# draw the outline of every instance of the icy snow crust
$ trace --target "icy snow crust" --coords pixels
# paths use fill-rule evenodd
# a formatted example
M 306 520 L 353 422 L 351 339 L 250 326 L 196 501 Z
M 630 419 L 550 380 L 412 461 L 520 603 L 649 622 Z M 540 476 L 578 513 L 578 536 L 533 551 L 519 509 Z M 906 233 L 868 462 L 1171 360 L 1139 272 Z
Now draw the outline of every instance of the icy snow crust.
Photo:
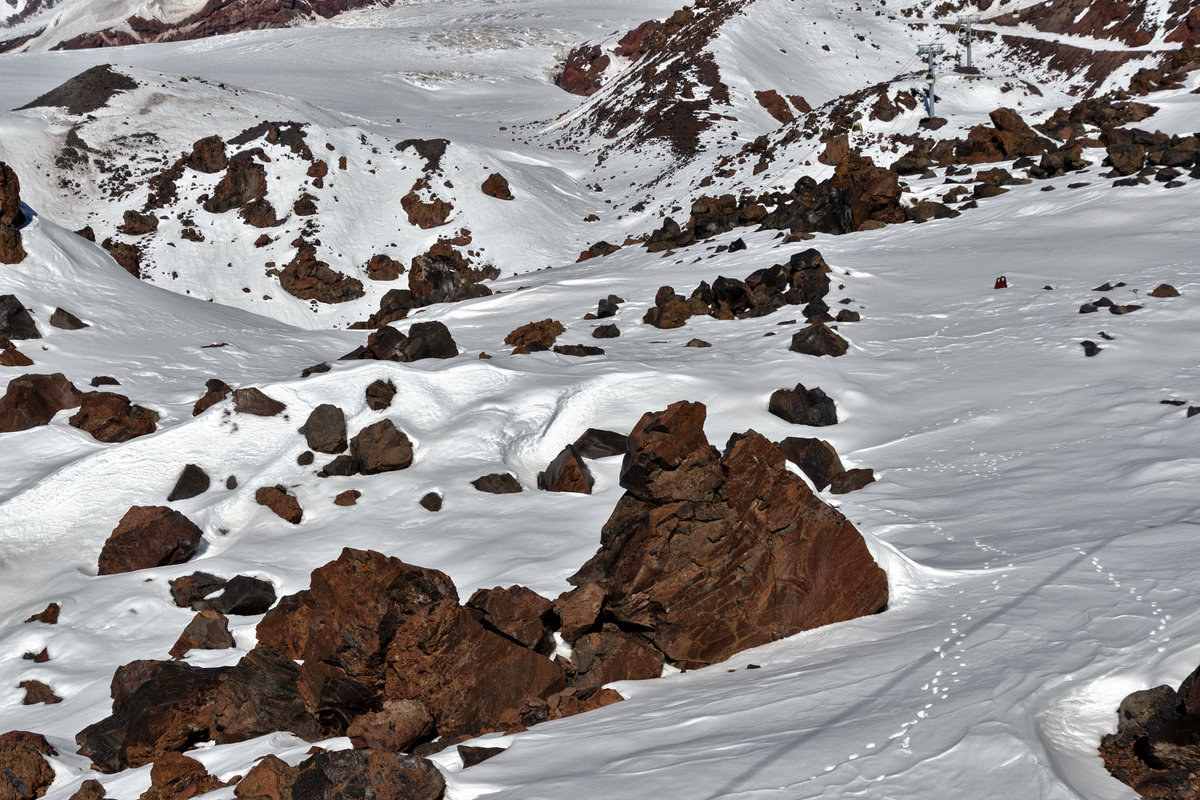
M 163 658 L 192 614 L 171 604 L 167 580 L 197 570 L 268 578 L 282 595 L 307 587 L 310 572 L 348 546 L 374 549 L 449 573 L 464 597 L 477 588 L 522 583 L 552 598 L 598 545 L 600 528 L 620 495 L 618 457 L 592 463 L 598 479 L 591 497 L 536 492 L 536 473 L 588 426 L 628 431 L 642 413 L 681 399 L 706 402 L 711 442 L 752 427 L 772 439 L 813 434 L 766 413 L 768 394 L 801 381 L 835 398 L 841 423 L 821 430 L 849 467 L 873 467 L 880 481 L 834 501 L 860 529 L 890 578 L 892 601 L 887 613 L 797 635 L 706 669 L 617 686 L 628 701 L 484 743 L 510 751 L 465 772 L 451 749 L 434 758 L 448 773 L 448 798 L 953 798 L 1133 798 L 1133 792 L 1107 775 L 1094 749 L 1129 690 L 1182 679 L 1200 660 L 1200 561 L 1196 544 L 1199 423 L 1162 399 L 1200 401 L 1198 274 L 1200 185 L 1111 188 L 1099 169 L 1015 188 L 959 218 L 781 246 L 774 233 L 738 231 L 674 253 L 651 255 L 636 247 L 574 265 L 585 243 L 657 226 L 655 211 L 615 218 L 644 191 L 610 182 L 592 198 L 590 157 L 516 142 L 498 126 L 544 127 L 579 102 L 545 83 L 556 54 L 569 43 L 604 38 L 673 9 L 667 4 L 541 2 L 410 4 L 338 18 L 333 25 L 142 48 L 0 57 L 0 99 L 11 109 L 96 62 L 225 82 L 245 90 L 240 110 L 197 95 L 232 132 L 287 109 L 346 138 L 444 136 L 465 152 L 502 166 L 519 199 L 473 229 L 505 272 L 492 297 L 424 310 L 416 319 L 445 321 L 463 354 L 447 362 L 335 362 L 366 334 L 331 329 L 337 319 L 195 296 L 202 290 L 234 294 L 259 267 L 238 262 L 188 295 L 132 279 L 97 247 L 69 233 L 91 207 L 88 197 L 65 197 L 44 172 L 55 111 L 0 116 L 0 158 L 16 166 L 35 219 L 24 231 L 26 262 L 0 270 L 0 293 L 14 293 L 32 310 L 45 339 L 17 343 L 43 373 L 62 371 L 82 389 L 94 374 L 118 378 L 118 391 L 162 414 L 157 434 L 105 446 L 65 422 L 4 436 L 0 472 L 0 718 L 3 728 L 42 731 L 60 751 L 48 800 L 66 800 L 84 778 L 100 777 L 110 797 L 133 798 L 149 785 L 149 768 L 99 777 L 74 753 L 73 734 L 109 713 L 108 681 L 117 666 L 138 658 Z M 700 280 L 745 275 L 812 245 L 835 267 L 831 306 L 846 297 L 864 320 L 840 328 L 853 347 L 839 360 L 787 352 L 798 308 L 740 322 L 698 318 L 667 332 L 639 324 L 660 284 L 688 293 Z M 187 462 L 213 476 L 213 489 L 174 505 L 206 531 L 201 553 L 185 565 L 97 578 L 96 554 L 130 504 L 161 504 Z M 416 462 L 402 473 L 321 480 L 295 462 L 305 445 L 296 428 L 323 401 L 345 408 L 350 433 L 388 416 L 415 441 Z M 625 298 L 603 358 L 508 354 L 502 338 L 519 324 L 551 316 L 568 326 L 559 342 L 593 344 L 584 314 L 611 292 Z M 286 733 L 190 753 L 227 779 L 269 751 L 297 763 L 310 746 Z M 288 405 L 279 418 L 233 415 L 228 401 L 193 419 L 190 408 L 209 377 L 258 388 Z M 343 205 L 321 207 L 326 239 L 353 249 L 353 213 L 389 199 L 346 188 Z M 1152 98 L 1163 110 L 1144 125 L 1186 133 L 1200 116 L 1189 87 Z M 305 508 L 295 528 L 253 502 L 256 487 L 285 483 Z M 946 91 L 953 124 L 968 127 L 997 105 L 1000 94 Z M 722 74 L 744 96 L 776 67 L 772 55 L 733 47 L 747 65 Z M 191 654 L 191 664 L 232 664 L 253 645 L 256 618 L 234 617 L 235 650 Z M 1076 313 L 1103 281 L 1127 282 L 1108 296 L 1145 307 L 1127 316 Z M 845 68 L 825 74 L 788 73 L 795 90 L 820 99 L 844 92 Z M 508 469 L 527 487 L 519 495 L 482 495 L 468 481 Z M 756 23 L 777 31 L 809 9 L 763 0 Z M 400 390 L 388 411 L 369 411 L 362 390 L 381 377 Z M 23 707 L 18 681 L 46 681 L 65 701 Z M 741 108 L 743 141 L 772 125 L 760 108 Z M 47 325 L 58 305 L 92 325 L 68 332 Z M 21 622 L 53 600 L 64 604 L 58 626 Z M 880 24 L 896 53 L 924 35 Z M 1047 110 L 1064 101 L 1063 85 L 1021 100 Z M 430 515 L 416 501 L 432 489 L 445 494 L 445 510 Z M 822 174 L 801 157 L 775 180 Z M 364 494 L 355 508 L 334 507 L 332 497 L 350 487 Z M 528 31 L 500 45 L 472 28 Z M 578 220 L 608 198 L 613 208 L 592 228 Z M 632 155 L 609 170 L 663 170 Z M 1179 287 L 1181 298 L 1146 297 L 1162 281 Z M 679 186 L 704 174 L 699 163 L 680 166 Z M 937 181 L 913 182 L 916 197 L 941 192 Z M 831 26 L 834 53 L 857 41 Z M 299 370 L 324 360 L 333 370 L 302 379 Z M 47 647 L 52 660 L 36 665 L 20 656 Z M 193 116 L 159 132 L 184 138 Z M 1083 338 L 1105 347 L 1097 358 L 1082 357 Z M 741 235 L 746 251 L 714 253 Z M 463 219 L 485 219 L 483 196 Z M 683 347 L 693 336 L 713 343 L 709 350 Z M 541 207 L 521 210 L 522 189 Z M 991 290 L 1000 273 L 1012 289 Z M 689 199 L 663 193 L 662 206 Z

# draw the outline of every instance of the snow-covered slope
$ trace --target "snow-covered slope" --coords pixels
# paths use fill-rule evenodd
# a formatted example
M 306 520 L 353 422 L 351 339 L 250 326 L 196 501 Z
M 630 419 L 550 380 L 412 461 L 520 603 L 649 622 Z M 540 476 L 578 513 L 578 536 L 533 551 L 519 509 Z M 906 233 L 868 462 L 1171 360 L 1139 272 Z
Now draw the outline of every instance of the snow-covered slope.
M 914 14 L 761 0 L 736 8 L 697 52 L 711 54 L 730 98 L 689 155 L 627 129 L 605 138 L 606 115 L 649 97 L 636 61 L 586 100 L 556 89 L 551 76 L 568 49 L 584 41 L 610 46 L 644 19 L 669 17 L 671 5 L 530 2 L 402 4 L 339 16 L 330 24 L 136 48 L 0 55 L 0 101 L 15 109 L 92 65 L 109 62 L 139 84 L 88 113 L 40 107 L 0 115 L 0 158 L 19 172 L 24 202 L 38 216 L 22 231 L 27 260 L 0 270 L 0 289 L 29 307 L 45 338 L 16 343 L 35 365 L 8 374 L 61 372 L 82 389 L 97 374 L 116 378 L 119 392 L 160 414 L 157 433 L 120 444 L 100 444 L 65 420 L 0 438 L 0 728 L 42 731 L 59 750 L 49 800 L 67 800 L 87 777 L 100 777 L 110 798 L 135 798 L 150 784 L 149 767 L 101 777 L 75 751 L 74 734 L 109 713 L 113 670 L 135 659 L 163 658 L 192 614 L 172 604 L 167 580 L 199 570 L 264 577 L 283 595 L 308 587 L 310 572 L 348 547 L 370 548 L 448 573 L 465 597 L 477 588 L 520 583 L 552 598 L 599 545 L 600 529 L 620 495 L 618 457 L 591 462 L 597 482 L 590 496 L 536 491 L 537 473 L 589 426 L 627 432 L 642 414 L 683 398 L 707 404 L 710 441 L 752 428 L 773 440 L 814 434 L 766 412 L 771 392 L 803 382 L 835 398 L 840 423 L 820 430 L 849 467 L 874 468 L 878 482 L 830 500 L 857 525 L 890 582 L 888 611 L 748 650 L 717 666 L 617 685 L 625 702 L 479 743 L 509 750 L 466 771 L 452 749 L 433 756 L 448 776 L 448 797 L 950 798 L 955 796 L 1126 799 L 1135 795 L 1107 774 L 1095 748 L 1129 690 L 1182 679 L 1200 660 L 1195 482 L 1200 378 L 1193 353 L 1200 335 L 1199 180 L 1114 187 L 1100 147 L 1085 148 L 1086 170 L 1014 187 L 958 217 L 798 241 L 747 227 L 664 253 L 635 246 L 575 264 L 589 243 L 644 235 L 703 192 L 757 193 L 833 172 L 817 162 L 836 103 L 882 82 L 892 94 L 909 86 L 915 45 L 942 33 Z M 101 241 L 149 199 L 147 182 L 207 135 L 229 140 L 264 121 L 302 123 L 306 145 L 331 168 L 322 188 L 288 145 L 256 137 L 237 147 L 262 147 L 270 202 L 282 215 L 307 191 L 319 211 L 266 230 L 200 207 L 220 176 L 188 171 L 155 234 L 144 234 L 147 280 L 138 281 L 74 230 L 90 224 Z M 368 335 L 339 329 L 370 314 L 395 281 L 370 281 L 362 265 L 380 251 L 403 263 L 465 227 L 478 262 L 499 267 L 491 296 L 421 308 L 412 318 L 446 323 L 461 355 L 412 363 L 336 360 Z M 817 358 L 788 351 L 800 308 L 734 321 L 700 316 L 667 331 L 640 322 L 664 284 L 684 293 L 721 275 L 740 278 L 815 246 L 834 269 L 829 305 L 862 313 L 838 329 L 852 344 L 844 358 Z M 188 564 L 98 577 L 99 548 L 129 506 L 162 504 L 187 462 L 214 476 L 212 490 L 173 504 L 206 532 L 202 551 Z M 413 467 L 382 475 L 322 478 L 296 460 L 307 449 L 296 429 L 319 403 L 340 405 L 352 433 L 386 416 L 413 438 Z M 946 79 L 939 136 L 961 135 L 999 105 L 1017 106 L 1032 122 L 1071 102 L 1076 75 L 1015 83 L 1019 67 L 977 42 L 980 81 Z M 316 306 L 286 295 L 264 265 L 289 261 L 307 218 L 321 258 L 365 285 L 361 300 Z M 455 207 L 446 225 L 425 230 L 408 222 L 400 201 L 426 173 L 424 159 L 401 141 L 448 138 L 450 144 L 430 188 Z M 287 733 L 189 751 L 222 779 L 243 774 L 265 752 L 298 762 L 310 745 Z M 519 325 L 548 317 L 566 325 L 559 343 L 602 345 L 603 356 L 511 355 L 504 336 Z M 191 410 L 209 378 L 257 388 L 288 405 L 280 417 L 231 414 L 230 400 L 194 418 Z M 1181 87 L 1141 98 L 1159 109 L 1143 126 L 1186 136 L 1200 118 L 1199 72 Z M 868 125 L 858 144 L 885 163 L 917 126 L 918 111 Z M 232 665 L 254 645 L 257 617 L 235 617 L 235 649 L 192 652 L 190 664 Z M 292 527 L 255 502 L 255 489 L 280 483 L 299 499 L 305 518 Z M 804 96 L 816 112 L 780 123 L 754 97 L 763 89 Z M 508 470 L 526 487 L 512 496 L 477 493 L 470 480 Z M 391 379 L 399 391 L 390 410 L 370 410 L 363 389 L 377 379 Z M 739 150 L 766 135 L 775 160 L 756 175 Z M 48 683 L 63 702 L 22 706 L 21 680 Z M 909 199 L 940 196 L 950 176 L 911 178 Z M 1080 305 L 1104 295 L 1139 311 L 1080 315 Z M 513 201 L 483 195 L 479 185 L 494 170 L 508 178 Z M 59 306 L 91 325 L 64 331 L 45 323 Z M 57 626 L 22 622 L 52 601 L 64 604 Z M 614 319 L 584 320 L 611 293 L 625 299 Z M 58 163 L 73 135 L 87 144 L 82 163 Z M 181 239 L 183 213 L 205 234 L 202 242 Z M 592 340 L 599 323 L 617 323 L 620 338 Z M 431 490 L 445 496 L 438 514 L 417 504 Z M 354 507 L 332 503 L 346 489 L 363 493 Z M 1112 89 L 1131 75 L 1118 69 L 1100 83 Z M 1164 281 L 1182 296 L 1148 297 Z M 1081 340 L 1103 347 L 1087 359 Z M 22 658 L 47 648 L 49 662 Z

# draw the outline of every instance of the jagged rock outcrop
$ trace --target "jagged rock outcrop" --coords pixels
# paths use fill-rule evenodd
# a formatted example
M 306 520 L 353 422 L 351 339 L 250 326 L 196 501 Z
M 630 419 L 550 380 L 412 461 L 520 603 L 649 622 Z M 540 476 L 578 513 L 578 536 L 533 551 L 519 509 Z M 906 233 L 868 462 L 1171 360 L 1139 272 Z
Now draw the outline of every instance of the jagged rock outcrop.
M 96 440 L 107 443 L 121 443 L 156 431 L 159 414 L 155 411 L 133 404 L 126 396 L 109 392 L 89 392 L 82 395 L 79 411 L 68 419 L 69 424 L 92 435 Z
M 802 384 L 798 384 L 792 389 L 779 389 L 771 395 L 768 407 L 769 412 L 791 423 L 812 426 L 827 426 L 837 424 L 837 414 L 835 402 L 819 387 L 807 388 Z
M 202 538 L 202 531 L 180 512 L 161 506 L 133 506 L 124 515 L 104 544 L 98 559 L 98 574 L 107 575 L 185 562 L 192 557 Z
M 335 405 L 326 403 L 316 406 L 298 432 L 304 434 L 308 448 L 318 453 L 335 454 L 343 452 L 347 446 L 347 433 L 344 411 Z
M 319 752 L 292 768 L 274 756 L 268 756 L 253 767 L 234 792 L 239 800 L 360 800 L 365 797 L 380 800 L 441 800 L 445 790 L 445 781 L 438 769 L 429 761 L 415 756 L 373 749 L 356 749 Z
M 233 647 L 235 642 L 230 632 L 227 617 L 215 610 L 205 610 L 197 613 L 185 628 L 168 653 L 174 658 L 181 658 L 193 649 L 224 649 Z
M 565 332 L 565 328 L 559 321 L 548 318 L 543 320 L 528 323 L 517 328 L 506 335 L 504 343 L 513 347 L 513 354 L 526 354 L 532 352 L 548 350 L 553 346 L 558 336 Z
M 538 488 L 546 491 L 590 494 L 595 481 L 583 459 L 573 446 L 568 444 L 538 477 Z
M 296 254 L 279 275 L 280 284 L 283 289 L 294 297 L 329 304 L 343 303 L 358 299 L 365 294 L 361 281 L 334 270 L 325 262 L 317 259 L 315 246 L 305 242 L 300 245 Z
M 813 494 L 799 477 L 786 470 L 784 453 L 754 431 L 732 436 L 723 454 L 710 447 L 702 429 L 706 411 L 702 404 L 678 402 L 661 412 L 644 415 L 632 432 L 620 480 L 626 491 L 603 529 L 600 550 L 569 580 L 576 585 L 595 583 L 604 590 L 604 615 L 625 630 L 639 632 L 674 664 L 690 668 L 717 662 L 744 648 L 768 642 L 802 630 L 879 611 L 887 604 L 887 581 L 852 524 Z
M 26 255 L 22 242 L 21 233 L 18 229 L 26 220 L 21 208 L 19 178 L 9 165 L 0 160 L 0 264 L 16 264 L 22 262 Z
M 19 340 L 38 339 L 41 335 L 31 315 L 28 310 L 14 294 L 0 295 L 0 337 Z
M 444 323 L 437 320 L 415 323 L 404 333 L 389 325 L 382 326 L 369 336 L 366 345 L 342 357 L 347 360 L 356 359 L 370 359 L 403 362 L 407 363 L 427 358 L 448 359 L 458 355 L 458 348 L 449 330 Z
M 207 491 L 212 483 L 208 474 L 200 467 L 194 464 L 186 464 L 176 481 L 175 485 L 167 498 L 168 503 L 195 497 Z
M 42 796 L 55 778 L 55 772 L 46 761 L 44 756 L 57 756 L 57 752 L 41 734 L 17 730 L 0 734 L 0 796 L 6 800 L 33 800 Z

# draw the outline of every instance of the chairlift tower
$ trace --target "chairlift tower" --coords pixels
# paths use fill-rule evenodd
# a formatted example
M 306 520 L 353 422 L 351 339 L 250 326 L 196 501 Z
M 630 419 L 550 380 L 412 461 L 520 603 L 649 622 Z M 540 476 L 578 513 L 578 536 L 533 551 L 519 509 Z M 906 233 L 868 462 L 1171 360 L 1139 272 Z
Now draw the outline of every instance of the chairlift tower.
M 969 68 L 973 66 L 972 61 L 972 51 L 973 29 L 975 25 L 981 22 L 981 17 L 977 15 L 970 16 L 960 16 L 956 23 L 959 33 L 963 35 L 965 42 L 966 53 L 965 66 Z
M 927 71 L 925 77 L 926 88 L 925 93 L 925 104 L 928 118 L 933 118 L 935 114 L 935 91 L 936 77 L 934 69 L 934 58 L 944 52 L 944 46 L 940 44 L 920 45 L 917 51 L 918 55 L 925 55 L 927 62 Z

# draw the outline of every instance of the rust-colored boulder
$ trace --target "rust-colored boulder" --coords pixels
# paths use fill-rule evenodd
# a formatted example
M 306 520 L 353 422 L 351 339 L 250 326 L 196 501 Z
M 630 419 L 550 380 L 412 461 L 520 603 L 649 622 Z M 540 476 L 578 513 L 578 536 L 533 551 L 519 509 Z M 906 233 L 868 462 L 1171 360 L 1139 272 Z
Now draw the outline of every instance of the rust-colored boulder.
M 282 519 L 294 525 L 300 524 L 303 516 L 303 511 L 296 497 L 288 492 L 284 486 L 260 487 L 255 494 L 255 499 L 258 504 L 265 506 Z
M 661 329 L 669 329 L 683 326 L 694 313 L 692 305 L 680 295 L 676 294 L 671 286 L 662 286 L 657 290 L 654 307 L 648 309 L 643 318 L 643 322 Z
M 365 391 L 365 398 L 367 406 L 374 411 L 383 410 L 389 407 L 397 391 L 395 384 L 390 380 L 379 379 L 368 385 Z
M 44 756 L 57 756 L 57 752 L 41 734 L 18 730 L 0 734 L 0 798 L 7 800 L 33 800 L 43 795 L 54 779 L 54 771 L 46 761 Z
M 19 178 L 14 171 L 5 162 L 0 162 L 0 264 L 18 264 L 24 259 L 26 254 L 22 244 L 21 233 L 16 229 L 25 223 L 25 217 L 21 209 Z
M 180 753 L 171 752 L 165 754 L 154 761 L 151 767 L 151 786 L 139 796 L 138 800 L 185 800 L 209 792 L 227 785 L 209 773 L 201 763 Z
M 594 710 L 624 700 L 620 694 L 611 688 L 598 689 L 591 687 L 571 687 L 550 697 L 548 703 L 548 719 L 557 719 Z
M 62 373 L 22 375 L 10 381 L 0 402 L 0 432 L 14 432 L 48 424 L 59 411 L 80 406 L 83 396 Z
M 36 622 L 47 624 L 57 624 L 62 605 L 52 601 L 43 611 L 33 615 L 24 620 L 25 624 Z
M 627 489 L 602 531 L 600 550 L 569 580 L 577 585 L 595 581 L 606 590 L 605 615 L 625 629 L 637 629 L 674 664 L 687 668 L 715 663 L 741 650 L 818 626 L 880 611 L 887 603 L 887 580 L 851 523 L 814 495 L 801 478 L 786 470 L 784 453 L 754 431 L 732 436 L 723 454 L 711 447 L 703 433 L 704 406 L 681 401 L 660 412 L 644 415 L 632 432 L 620 483 Z
M 151 213 L 142 213 L 129 209 L 124 212 L 122 225 L 118 226 L 118 231 L 124 234 L 132 236 L 139 236 L 153 232 L 158 229 L 159 221 L 158 217 Z
M 69 418 L 69 424 L 90 434 L 99 441 L 109 443 L 120 443 L 155 432 L 159 416 L 157 412 L 134 404 L 125 396 L 110 392 L 89 392 L 82 396 L 80 410 Z
M 398 429 L 390 419 L 384 419 L 361 430 L 350 442 L 350 456 L 357 470 L 364 474 L 374 474 L 408 468 L 413 462 L 413 446 L 407 435 Z
M 810 355 L 836 357 L 843 355 L 848 351 L 849 343 L 834 331 L 823 323 L 816 321 L 793 335 L 789 351 Z
M 67 800 L 107 800 L 103 786 L 99 781 L 90 778 L 83 781 L 79 789 Z
M 452 204 L 432 194 L 427 202 L 415 191 L 409 191 L 401 200 L 401 205 L 411 225 L 424 229 L 428 229 L 441 226 L 446 223 L 453 208 Z
M 225 173 L 209 198 L 202 205 L 207 212 L 218 214 L 246 205 L 252 201 L 264 198 L 267 192 L 267 179 L 265 167 L 256 161 L 247 153 L 242 153 L 229 160 Z
M 19 264 L 24 260 L 27 254 L 23 246 L 21 230 L 0 224 L 0 264 Z
M 807 388 L 802 384 L 798 384 L 792 389 L 778 389 L 771 395 L 768 407 L 770 413 L 794 424 L 813 426 L 830 426 L 838 423 L 836 404 L 820 387 Z
M 222 671 L 205 717 L 210 725 L 208 737 L 220 743 L 238 742 L 277 731 L 289 731 L 308 741 L 323 738 L 324 734 L 316 718 L 306 707 L 300 688 L 300 669 L 293 661 L 272 648 L 260 645 L 249 652 L 233 667 Z
M 438 769 L 429 761 L 415 756 L 376 750 L 356 750 L 321 751 L 292 768 L 273 756 L 269 756 L 258 763 L 235 790 L 238 800 L 362 800 L 367 797 L 376 800 L 441 800 L 445 790 L 445 781 Z
M 846 494 L 863 488 L 876 480 L 872 469 L 855 468 L 838 473 L 831 477 L 830 492 L 834 494 Z
M 486 627 L 503 635 L 524 647 L 546 654 L 553 652 L 554 644 L 552 632 L 546 624 L 552 609 L 551 601 L 524 586 L 514 585 L 506 588 L 479 589 L 467 600 L 466 607 L 479 612 L 481 620 Z
M 355 748 L 382 750 L 392 752 L 407 752 L 416 744 L 431 738 L 434 732 L 434 720 L 423 704 L 412 700 L 400 699 L 385 702 L 380 710 L 360 715 L 349 726 L 346 733 Z
M 334 270 L 325 262 L 317 259 L 315 247 L 305 241 L 298 249 L 297 253 L 279 275 L 281 288 L 293 296 L 305 300 L 314 300 L 321 303 L 332 304 L 348 302 L 363 297 L 365 293 L 361 281 Z
M 193 604 L 224 588 L 227 583 L 226 579 L 204 572 L 199 571 L 188 575 L 173 579 L 169 581 L 170 592 L 175 605 L 184 608 L 191 608 Z
M 498 277 L 500 271 L 493 266 L 474 267 L 448 240 L 442 239 L 431 246 L 428 251 L 412 258 L 409 271 L 409 291 L 411 295 L 408 307 L 422 306 L 443 302 L 454 302 L 471 298 L 490 295 L 492 291 L 480 282 Z
M 206 381 L 206 392 L 201 398 L 197 400 L 193 407 L 193 416 L 197 416 L 201 413 L 230 395 L 232 389 L 225 383 L 217 379 L 210 379 Z
M 32 366 L 35 362 L 19 350 L 11 342 L 3 343 L 3 348 L 0 352 L 0 366 L 7 367 L 27 367 Z
M 405 271 L 405 266 L 384 254 L 376 254 L 369 259 L 365 268 L 369 279 L 379 281 L 392 281 L 398 279 Z
M 362 495 L 358 490 L 345 490 L 337 495 L 334 500 L 335 505 L 343 507 L 347 507 L 356 505 L 358 500 Z
M 212 135 L 196 141 L 193 145 L 192 150 L 185 160 L 185 165 L 198 172 L 210 174 L 216 173 L 226 169 L 229 163 L 224 143 L 218 135 Z
M 499 173 L 492 173 L 483 183 L 481 189 L 484 194 L 491 197 L 503 200 L 514 200 L 507 179 Z
M 581 455 L 571 445 L 567 445 L 538 476 L 538 488 L 546 491 L 590 494 L 595 481 Z
M 277 415 L 286 409 L 285 404 L 270 397 L 257 388 L 250 387 L 232 391 L 235 412 L 267 417 Z
M 143 252 L 139 246 L 128 242 L 124 242 L 107 236 L 100 245 L 104 248 L 119 266 L 135 278 L 142 278 L 141 265 Z
M 169 655 L 175 658 L 181 658 L 193 649 L 225 649 L 233 647 L 235 643 L 229 629 L 228 618 L 216 611 L 205 610 L 199 612 L 189 623 L 169 651 Z
M 615 630 L 605 630 L 584 635 L 575 641 L 571 659 L 571 667 L 574 673 L 571 678 L 571 686 L 598 688 L 608 683 L 620 680 L 636 680 L 654 678 L 661 676 L 664 661 L 663 654 L 642 636 Z
M 99 575 L 108 575 L 185 562 L 192 557 L 202 538 L 202 531 L 180 512 L 161 506 L 133 506 L 124 515 L 104 544 L 98 559 Z
M 524 489 L 518 479 L 510 473 L 491 473 L 471 481 L 472 486 L 479 491 L 487 493 L 498 494 L 520 493 Z
M 900 223 L 905 221 L 904 209 L 900 203 L 901 189 L 898 176 L 895 172 L 875 165 L 870 157 L 860 156 L 855 152 L 849 152 L 837 166 L 829 187 L 831 196 L 837 198 L 836 202 L 844 208 L 851 221 L 850 230 L 862 230 L 870 223 Z
M 1173 286 L 1169 284 L 1163 283 L 1158 286 L 1149 292 L 1149 295 L 1156 298 L 1163 298 L 1176 297 L 1180 296 L 1180 292 Z
M 562 70 L 555 80 L 556 85 L 570 93 L 582 96 L 589 96 L 598 91 L 601 85 L 601 79 L 612 60 L 596 45 L 584 45 L 573 49 L 568 53 Z
M 762 107 L 774 118 L 781 123 L 791 123 L 794 119 L 794 115 L 786 100 L 775 90 L 766 90 L 764 91 L 755 91 L 755 98 Z
M 513 347 L 513 354 L 523 354 L 536 351 L 542 351 L 550 349 L 559 335 L 565 332 L 565 327 L 559 322 L 550 318 L 539 321 L 527 323 L 513 330 L 506 336 L 504 343 Z
M 299 430 L 304 435 L 309 449 L 320 453 L 335 454 L 343 452 L 347 446 L 345 416 L 343 410 L 331 404 L 326 403 L 316 406 Z
M 817 491 L 823 490 L 829 486 L 833 476 L 844 471 L 840 458 L 834 448 L 829 442 L 815 438 L 787 437 L 777 445 L 786 458 L 797 466 L 812 482 Z
M 474 766 L 482 762 L 503 752 L 508 748 L 500 747 L 488 747 L 464 745 L 457 745 L 456 750 L 462 760 L 464 769 Z

